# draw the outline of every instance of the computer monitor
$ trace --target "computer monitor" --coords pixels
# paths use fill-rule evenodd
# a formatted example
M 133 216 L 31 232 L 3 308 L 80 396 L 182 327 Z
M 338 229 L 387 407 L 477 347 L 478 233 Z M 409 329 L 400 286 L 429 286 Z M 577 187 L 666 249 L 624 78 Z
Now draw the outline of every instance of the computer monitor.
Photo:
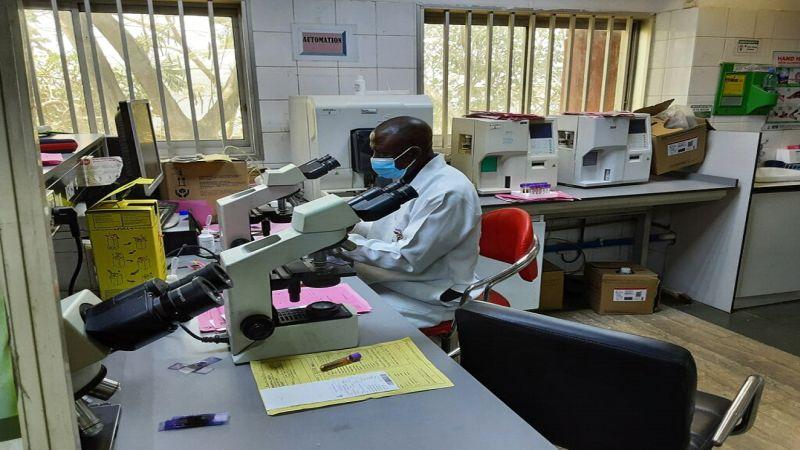
M 130 100 L 120 102 L 115 119 L 119 141 L 119 155 L 123 160 L 123 173 L 126 183 L 140 177 L 154 179 L 152 183 L 144 187 L 144 195 L 149 196 L 153 194 L 163 179 L 163 174 L 148 100 Z

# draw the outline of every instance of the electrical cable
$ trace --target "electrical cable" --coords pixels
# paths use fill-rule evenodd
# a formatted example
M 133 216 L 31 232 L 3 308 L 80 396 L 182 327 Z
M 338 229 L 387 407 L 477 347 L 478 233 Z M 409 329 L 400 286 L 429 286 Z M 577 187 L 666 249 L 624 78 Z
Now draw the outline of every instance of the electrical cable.
M 229 343 L 229 339 L 227 334 L 219 334 L 207 337 L 200 336 L 191 331 L 191 330 L 182 323 L 178 325 L 188 334 L 193 338 L 199 341 L 206 343 Z
M 549 237 L 545 239 L 545 243 L 548 241 L 558 241 L 570 245 L 574 247 L 577 254 L 575 258 L 568 259 L 559 251 L 559 255 L 562 261 L 568 264 L 572 264 L 582 258 L 582 263 L 577 269 L 570 271 L 565 271 L 566 274 L 573 274 L 578 273 L 582 270 L 586 263 L 586 257 L 585 253 L 581 247 L 576 243 L 572 241 L 560 238 L 553 237 Z
M 82 268 L 83 262 L 83 251 L 82 240 L 79 235 L 74 238 L 76 243 L 77 257 L 77 262 L 69 283 L 68 291 L 68 295 L 74 294 L 74 290 L 76 282 Z

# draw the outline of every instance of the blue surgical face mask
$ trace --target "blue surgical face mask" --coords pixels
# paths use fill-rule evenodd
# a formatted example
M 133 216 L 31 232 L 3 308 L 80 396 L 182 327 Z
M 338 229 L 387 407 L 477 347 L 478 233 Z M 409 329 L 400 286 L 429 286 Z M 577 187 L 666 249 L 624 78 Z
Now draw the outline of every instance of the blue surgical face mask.
M 379 177 L 389 179 L 396 180 L 402 178 L 407 171 L 407 167 L 402 169 L 397 168 L 396 161 L 412 148 L 411 146 L 398 156 L 395 158 L 371 158 L 371 167 Z

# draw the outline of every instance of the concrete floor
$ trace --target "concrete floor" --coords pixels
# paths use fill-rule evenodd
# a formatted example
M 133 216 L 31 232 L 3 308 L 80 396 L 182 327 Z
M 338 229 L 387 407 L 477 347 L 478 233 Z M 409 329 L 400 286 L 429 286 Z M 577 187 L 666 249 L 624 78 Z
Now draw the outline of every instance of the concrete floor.
M 666 304 L 676 309 L 776 348 L 800 357 L 800 300 L 778 304 L 749 308 L 736 311 L 730 314 L 706 305 L 696 302 L 688 304 L 668 302 Z

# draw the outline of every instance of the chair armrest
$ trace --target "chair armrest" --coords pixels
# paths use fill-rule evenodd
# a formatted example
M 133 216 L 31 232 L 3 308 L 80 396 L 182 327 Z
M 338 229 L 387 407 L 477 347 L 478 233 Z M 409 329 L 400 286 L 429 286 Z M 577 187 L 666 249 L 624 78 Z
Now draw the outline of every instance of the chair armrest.
M 745 381 L 723 417 L 712 438 L 712 442 L 714 446 L 721 446 L 728 436 L 744 433 L 752 427 L 756 417 L 758 407 L 764 386 L 764 379 L 759 375 L 751 375 Z
M 489 292 L 494 285 L 505 280 L 518 273 L 528 266 L 532 261 L 536 259 L 540 249 L 539 241 L 534 233 L 532 244 L 527 253 L 511 265 L 493 276 L 488 277 L 471 284 L 467 287 L 462 295 L 459 306 L 462 306 L 471 299 L 471 292 L 482 286 L 486 286 L 483 295 L 484 301 L 488 301 Z

